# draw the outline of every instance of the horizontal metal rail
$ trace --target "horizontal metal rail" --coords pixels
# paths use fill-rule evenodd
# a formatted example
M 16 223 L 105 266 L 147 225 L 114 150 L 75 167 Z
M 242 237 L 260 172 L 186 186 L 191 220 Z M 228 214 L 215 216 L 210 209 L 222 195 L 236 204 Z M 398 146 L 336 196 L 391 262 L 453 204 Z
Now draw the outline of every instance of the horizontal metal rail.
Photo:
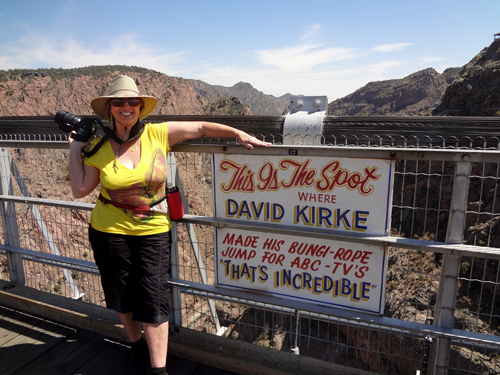
M 259 302 L 257 306 L 265 309 L 273 306 L 277 306 L 285 308 L 291 308 L 321 315 L 327 315 L 332 316 L 362 325 L 371 326 L 376 325 L 404 332 L 410 332 L 423 336 L 428 335 L 456 340 L 462 340 L 484 344 L 500 346 L 500 336 L 495 336 L 425 324 L 394 319 L 386 317 L 312 304 L 298 300 L 293 302 L 270 295 L 253 293 L 251 297 L 253 301 Z M 221 288 L 216 286 L 203 284 L 177 279 L 170 279 L 170 284 L 180 288 L 186 292 L 191 293 L 196 290 L 198 294 L 207 298 L 226 299 L 231 302 L 235 302 L 249 299 L 249 294 L 238 290 Z
M 275 145 L 267 147 L 256 147 L 251 150 L 239 145 L 201 144 L 179 144 L 172 147 L 172 152 L 192 152 L 222 154 L 232 154 L 282 156 L 291 155 L 312 157 L 316 156 L 327 157 L 335 157 L 397 160 L 446 161 L 489 162 L 496 163 L 500 162 L 500 150 L 489 150 L 427 149 L 387 147 L 372 148 L 347 146 L 323 146 L 287 145 Z M 0 140 L 0 147 L 13 148 L 69 149 L 68 141 L 22 141 Z
M 327 115 L 323 121 L 326 124 L 337 124 L 341 123 L 358 124 L 364 123 L 369 124 L 390 124 L 398 126 L 412 125 L 423 126 L 454 126 L 463 124 L 479 126 L 496 126 L 500 127 L 500 118 L 497 116 L 335 116 Z M 270 116 L 264 115 L 172 115 L 150 115 L 143 121 L 150 122 L 181 121 L 198 121 L 202 119 L 224 123 L 246 123 L 255 125 L 264 124 L 280 123 L 284 122 L 285 116 L 281 115 Z M 51 124 L 56 128 L 58 125 L 53 116 L 0 116 L 0 124 L 32 124 L 39 129 L 37 132 L 42 132 L 39 128 L 39 124 Z M 99 116 L 76 114 L 79 116 L 85 116 L 91 118 L 100 119 L 105 123 L 108 121 L 102 120 Z
M 1 201 L 30 204 L 50 206 L 63 208 L 74 209 L 79 209 L 83 210 L 90 211 L 94 208 L 94 204 L 85 203 L 81 202 L 73 202 L 58 200 L 40 198 L 28 197 L 17 196 L 7 195 L 0 195 L 0 201 Z
M 0 243 L 0 252 L 3 253 L 7 251 L 20 254 L 22 255 L 23 259 L 34 261 L 36 262 L 54 266 L 98 275 L 99 273 L 97 266 L 94 262 L 86 261 L 54 254 L 35 251 L 3 244 Z
M 294 236 L 300 236 L 310 238 L 319 238 L 329 240 L 383 246 L 437 252 L 435 253 L 451 254 L 500 260 L 500 249 L 481 246 L 449 243 L 387 236 L 368 236 L 358 233 L 353 233 L 332 229 L 310 228 L 301 228 L 300 234 L 295 226 L 269 223 L 251 222 L 243 222 L 239 220 L 191 215 L 185 215 L 179 222 L 211 226 L 221 228 L 229 228 L 263 232 Z M 14 202 L 28 204 L 38 204 L 73 209 L 79 209 L 91 211 L 95 204 L 93 204 L 45 199 L 41 198 L 19 197 L 14 196 L 0 195 L 0 201 Z
M 297 236 L 355 243 L 383 246 L 437 252 L 435 253 L 451 254 L 500 260 L 500 250 L 495 248 L 430 241 L 387 236 L 368 236 L 357 233 L 352 233 L 333 229 L 307 228 L 300 227 L 300 234 L 295 226 L 269 223 L 250 223 L 237 220 L 200 216 L 186 215 L 180 221 L 185 221 L 194 224 L 207 225 L 222 228 L 229 228 L 271 233 L 284 235 Z
M 367 117 L 345 116 L 326 116 L 323 121 L 323 129 L 322 136 L 325 143 L 339 143 L 368 142 L 371 146 L 388 143 L 401 146 L 438 147 L 446 139 L 457 147 L 465 147 L 474 148 L 474 144 L 478 142 L 491 148 L 498 147 L 500 123 L 500 117 L 455 117 L 451 116 L 405 117 L 377 116 Z M 285 116 L 215 116 L 193 115 L 172 115 L 168 116 L 150 116 L 145 120 L 154 123 L 169 121 L 210 121 L 222 123 L 253 134 L 264 136 L 275 143 L 282 143 Z M 65 139 L 69 134 L 60 130 L 53 116 L 27 116 L 25 117 L 0 117 L 0 139 L 9 140 L 34 138 L 43 141 L 60 141 Z M 417 137 L 423 134 L 427 135 L 421 139 Z M 98 129 L 97 134 L 102 135 L 102 131 Z M 211 142 L 204 140 L 197 143 Z M 86 116 L 97 119 L 97 116 Z

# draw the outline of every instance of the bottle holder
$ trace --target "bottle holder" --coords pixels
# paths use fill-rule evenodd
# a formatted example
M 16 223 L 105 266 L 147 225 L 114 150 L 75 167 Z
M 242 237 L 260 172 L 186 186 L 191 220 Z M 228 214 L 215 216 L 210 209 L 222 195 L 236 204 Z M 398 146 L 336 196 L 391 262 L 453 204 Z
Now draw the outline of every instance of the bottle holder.
M 184 211 L 181 194 L 179 188 L 174 186 L 168 188 L 166 193 L 167 197 L 167 201 L 169 208 L 169 212 L 171 220 L 177 220 L 181 219 L 184 215 Z

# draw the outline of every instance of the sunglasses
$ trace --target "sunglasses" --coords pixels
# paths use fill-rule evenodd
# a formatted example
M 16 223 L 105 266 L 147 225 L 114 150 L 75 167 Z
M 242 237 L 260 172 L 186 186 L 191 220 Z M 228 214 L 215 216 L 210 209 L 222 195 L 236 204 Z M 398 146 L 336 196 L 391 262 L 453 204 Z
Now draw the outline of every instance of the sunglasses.
M 113 107 L 121 107 L 125 105 L 126 102 L 127 104 L 128 102 L 129 106 L 134 107 L 139 106 L 142 102 L 142 100 L 140 99 L 112 99 L 111 98 L 110 103 Z

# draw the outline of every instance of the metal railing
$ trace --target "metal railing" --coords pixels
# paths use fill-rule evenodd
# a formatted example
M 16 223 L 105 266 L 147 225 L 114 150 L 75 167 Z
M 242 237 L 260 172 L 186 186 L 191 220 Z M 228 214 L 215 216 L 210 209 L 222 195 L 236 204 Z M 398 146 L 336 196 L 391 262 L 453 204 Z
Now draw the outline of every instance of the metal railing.
M 174 313 L 172 322 L 183 326 L 253 343 L 277 350 L 291 350 L 296 353 L 376 373 L 490 374 L 500 372 L 500 314 L 499 291 L 500 243 L 497 237 L 500 212 L 497 186 L 500 181 L 500 157 L 498 141 L 479 142 L 481 135 L 454 136 L 456 147 L 450 142 L 434 142 L 448 137 L 422 134 L 416 131 L 411 135 L 341 135 L 330 133 L 316 146 L 283 145 L 276 141 L 280 135 L 249 131 L 275 143 L 274 147 L 249 151 L 232 143 L 196 141 L 174 147 L 175 158 L 169 161 L 170 173 L 182 187 L 188 213 L 175 227 L 172 279 Z M 214 153 L 257 155 L 289 155 L 291 148 L 307 157 L 394 159 L 396 168 L 392 204 L 392 228 L 390 236 L 363 236 L 311 228 L 300 229 L 269 224 L 245 223 L 213 217 L 210 155 Z M 80 200 L 71 198 L 67 177 L 67 142 L 14 139 L 0 141 L 2 242 L 0 254 L 0 278 L 102 306 L 103 297 L 98 274 L 87 238 L 88 219 L 97 193 Z M 213 231 L 215 227 L 233 228 L 303 237 L 382 246 L 388 249 L 387 291 L 383 316 L 356 312 L 217 287 L 214 283 L 215 275 Z M 403 140 L 392 144 L 385 141 L 389 138 Z M 343 140 L 332 145 L 332 138 Z

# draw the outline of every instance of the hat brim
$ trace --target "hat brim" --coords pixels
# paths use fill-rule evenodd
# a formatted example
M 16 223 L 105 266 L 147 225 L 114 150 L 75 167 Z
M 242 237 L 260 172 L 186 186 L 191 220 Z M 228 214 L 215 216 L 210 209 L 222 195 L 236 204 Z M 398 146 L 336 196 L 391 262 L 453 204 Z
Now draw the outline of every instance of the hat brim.
M 118 98 L 122 96 L 116 95 L 110 96 L 104 96 L 98 97 L 93 99 L 90 104 L 95 113 L 106 120 L 110 121 L 109 114 L 107 111 L 107 103 L 110 99 L 114 98 Z M 127 95 L 122 97 L 133 98 L 140 98 L 144 101 L 144 106 L 141 111 L 139 115 L 139 119 L 141 120 L 145 118 L 154 111 L 158 103 L 158 99 L 152 96 L 131 95 Z

